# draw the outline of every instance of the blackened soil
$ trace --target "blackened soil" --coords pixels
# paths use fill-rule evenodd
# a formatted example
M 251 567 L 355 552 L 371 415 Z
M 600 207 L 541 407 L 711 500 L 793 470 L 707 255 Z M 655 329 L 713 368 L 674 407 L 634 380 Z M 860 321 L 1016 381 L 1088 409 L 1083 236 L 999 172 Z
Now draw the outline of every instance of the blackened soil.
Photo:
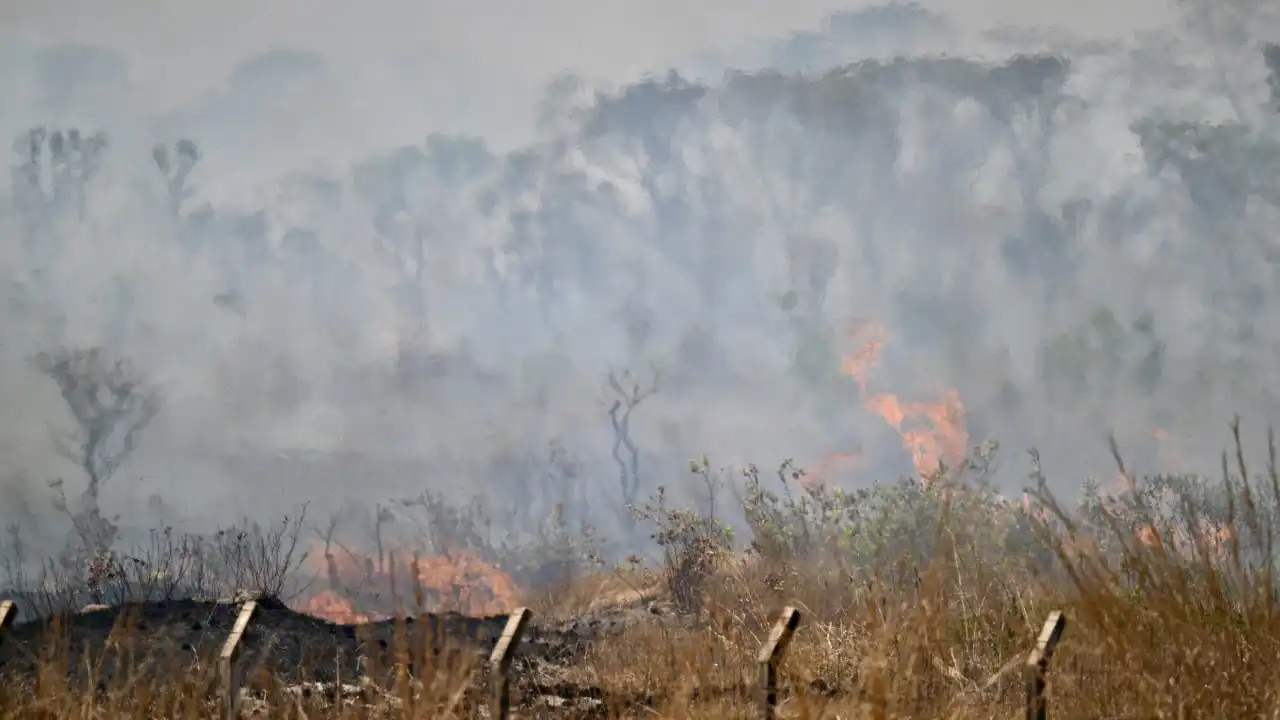
M 199 682 L 214 683 L 217 654 L 230 633 L 240 609 L 238 603 L 184 600 L 99 608 L 67 616 L 17 623 L 0 642 L 0 682 L 11 688 L 31 687 L 39 667 L 64 675 L 71 686 L 92 692 L 151 677 L 171 681 L 176 670 Z M 410 674 L 450 668 L 480 670 L 506 625 L 509 616 L 470 617 L 458 614 L 426 614 L 403 619 L 357 625 L 336 624 L 291 610 L 280 602 L 263 598 L 242 638 L 236 666 L 245 672 L 243 686 L 254 689 L 261 681 L 299 688 L 348 686 L 362 677 L 380 684 L 391 679 L 397 656 L 408 658 Z M 514 684 L 525 703 L 562 717 L 593 717 L 603 705 L 597 688 L 560 686 L 558 671 L 572 666 L 594 643 L 606 641 L 632 623 L 656 621 L 652 610 L 640 604 L 596 612 L 562 623 L 540 625 L 534 617 L 517 648 L 513 671 Z
M 256 613 L 241 639 L 239 663 L 247 666 L 268 665 L 275 675 L 286 682 L 308 680 L 330 682 L 339 677 L 349 679 L 393 664 L 397 647 L 414 661 L 437 664 L 443 658 L 464 662 L 486 658 L 505 627 L 509 616 L 470 617 L 457 614 L 431 614 L 360 625 L 339 625 L 296 612 L 278 602 L 260 599 Z M 0 643 L 0 676 L 11 678 L 16 674 L 31 676 L 43 658 L 70 658 L 68 673 L 73 676 L 101 663 L 99 679 L 108 680 L 118 664 L 159 663 L 171 668 L 175 662 L 189 663 L 193 667 L 209 667 L 231 630 L 239 610 L 238 604 L 183 600 L 105 608 L 59 618 L 17 623 Z M 517 659 L 526 662 L 570 663 L 606 624 L 588 622 L 550 629 L 531 622 L 517 651 Z

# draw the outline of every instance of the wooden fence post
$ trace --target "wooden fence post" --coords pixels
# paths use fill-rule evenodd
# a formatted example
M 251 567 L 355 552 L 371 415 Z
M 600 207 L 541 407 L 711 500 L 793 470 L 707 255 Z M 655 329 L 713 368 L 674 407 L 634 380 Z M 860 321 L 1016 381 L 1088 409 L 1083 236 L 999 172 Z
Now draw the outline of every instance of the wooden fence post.
M 239 613 L 231 631 L 223 645 L 219 655 L 217 672 L 224 719 L 229 720 L 236 718 L 238 707 L 239 683 L 234 671 L 234 665 L 239 649 L 239 643 L 257 607 L 257 602 L 252 599 L 242 604 Z
M 761 647 L 757 656 L 758 688 L 758 714 L 761 720 L 772 720 L 777 702 L 777 668 L 800 622 L 800 613 L 793 607 L 785 607 L 766 641 Z
M 512 612 L 500 637 L 489 658 L 490 680 L 490 720 L 508 720 L 510 713 L 510 692 L 509 671 L 516 647 L 519 643 L 532 614 L 528 608 L 520 607 Z
M 14 601 L 5 601 L 0 603 L 0 643 L 2 643 L 9 628 L 15 621 L 17 616 L 17 608 Z
M 1025 667 L 1026 709 L 1026 720 L 1047 720 L 1047 702 L 1044 696 L 1048 665 L 1065 629 L 1066 621 L 1061 611 L 1052 611 L 1043 626 L 1035 647 L 1027 658 Z

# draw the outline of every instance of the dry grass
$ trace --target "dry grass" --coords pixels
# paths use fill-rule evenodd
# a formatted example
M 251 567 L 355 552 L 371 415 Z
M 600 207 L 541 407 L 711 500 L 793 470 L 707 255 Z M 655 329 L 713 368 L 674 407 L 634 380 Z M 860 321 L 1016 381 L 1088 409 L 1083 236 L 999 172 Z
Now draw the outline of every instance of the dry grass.
M 1053 560 L 1047 564 L 993 556 L 982 540 L 984 529 L 957 499 L 964 489 L 945 490 L 928 558 L 913 564 L 901 558 L 874 566 L 850 567 L 845 546 L 835 542 L 797 557 L 719 555 L 713 573 L 697 580 L 702 601 L 696 617 L 681 615 L 662 597 L 663 571 L 628 567 L 596 574 L 528 598 L 541 620 L 599 614 L 607 607 L 642 601 L 648 605 L 621 633 L 603 638 L 574 662 L 516 669 L 517 717 L 745 717 L 753 714 L 754 657 L 777 611 L 786 603 L 800 608 L 805 618 L 781 668 L 781 718 L 1005 718 L 1022 713 L 1022 688 L 1017 669 L 1050 610 L 1062 609 L 1070 623 L 1051 669 L 1048 691 L 1052 716 L 1063 718 L 1235 718 L 1280 716 L 1280 622 L 1275 580 L 1273 519 L 1280 508 L 1280 484 L 1272 449 L 1269 471 L 1254 479 L 1238 452 L 1236 474 L 1223 473 L 1228 515 L 1207 535 L 1190 497 L 1177 498 L 1180 516 L 1161 515 L 1140 492 L 1117 498 L 1098 514 L 1112 532 L 1099 534 L 1043 493 L 1025 519 Z M 474 662 L 435 659 L 405 634 L 388 655 L 390 662 L 370 661 L 368 686 L 353 677 L 339 708 L 326 689 L 287 688 L 264 666 L 251 670 L 246 685 L 258 695 L 243 708 L 281 718 L 352 717 L 439 718 L 476 716 L 482 703 L 484 669 Z M 196 718 L 212 714 L 210 669 L 177 657 L 103 684 L 68 686 L 66 663 L 91 669 L 99 659 L 80 657 L 73 648 L 54 648 L 37 677 L 24 684 L 0 684 L 0 718 Z
M 988 686 L 986 681 L 1028 650 L 1048 610 L 1062 607 L 1071 622 L 1052 669 L 1049 693 L 1055 717 L 1269 717 L 1280 705 L 1280 684 L 1268 670 L 1280 662 L 1280 627 L 1273 598 L 1261 594 L 1239 604 L 1214 589 L 1229 584 L 1224 572 L 1190 588 L 1175 579 L 1183 570 L 1152 550 L 1126 556 L 1162 583 L 1138 594 L 1095 573 L 1083 574 L 1076 593 L 1010 589 L 994 578 L 965 577 L 970 590 L 956 590 L 956 568 L 939 563 L 922 577 L 919 588 L 832 588 L 816 570 L 791 587 L 790 597 L 808 617 L 786 657 L 781 676 L 781 717 L 928 717 L 973 718 L 1010 717 L 1020 712 L 1021 690 L 1016 671 Z M 746 569 L 715 578 L 707 589 L 711 600 L 698 622 L 640 622 L 550 678 L 564 696 L 577 692 L 603 699 L 591 714 L 603 717 L 744 717 L 750 714 L 753 659 L 782 596 L 743 597 L 763 585 Z M 8 718 L 208 718 L 213 676 L 178 657 L 165 659 L 151 672 L 99 686 L 90 670 L 90 693 L 67 684 L 65 662 L 92 667 L 102 659 L 79 657 L 65 648 L 52 653 L 31 687 L 0 685 L 0 716 Z M 246 685 L 257 692 L 273 717 L 472 717 L 483 670 L 461 662 L 436 666 L 406 640 L 400 662 L 422 668 L 416 680 L 391 668 L 370 667 L 370 677 L 389 677 L 385 692 L 360 693 L 353 677 L 346 710 L 338 712 L 323 694 L 283 688 L 264 667 L 251 672 Z M 530 709 L 523 715 L 565 716 L 554 708 Z M 517 683 L 517 691 L 531 692 L 526 683 Z

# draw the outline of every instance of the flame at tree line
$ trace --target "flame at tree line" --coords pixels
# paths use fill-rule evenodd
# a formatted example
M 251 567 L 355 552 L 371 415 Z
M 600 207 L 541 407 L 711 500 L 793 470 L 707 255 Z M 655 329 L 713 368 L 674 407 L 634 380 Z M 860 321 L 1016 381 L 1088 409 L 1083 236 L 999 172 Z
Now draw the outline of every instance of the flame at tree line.
M 325 545 L 312 548 L 309 570 L 327 579 L 294 603 L 297 610 L 338 623 L 361 623 L 393 617 L 399 596 L 401 609 L 411 611 L 417 598 L 423 602 L 422 610 L 434 612 L 454 611 L 474 616 L 507 613 L 520 604 L 520 588 L 501 567 L 468 550 L 416 557 L 404 549 L 391 553 L 388 561 L 381 552 L 367 555 L 345 549 L 334 551 Z M 882 419 L 900 435 L 903 450 L 910 455 L 918 477 L 923 481 L 935 475 L 940 465 L 954 469 L 965 461 L 969 440 L 963 405 L 956 389 L 946 387 L 930 398 L 907 401 L 893 393 L 876 388 L 872 378 L 889 339 L 883 324 L 859 319 L 849 325 L 847 336 L 853 349 L 841 358 L 841 371 L 855 382 L 862 409 Z M 859 451 L 826 453 L 807 474 L 808 481 L 835 483 L 838 476 L 859 469 L 864 456 Z M 1161 465 L 1181 464 L 1177 445 L 1169 431 L 1156 427 L 1150 435 L 1159 442 Z M 1206 522 L 1199 532 L 1219 551 L 1231 537 L 1230 530 Z M 1144 527 L 1137 531 L 1138 541 L 1151 546 L 1165 544 L 1154 528 Z M 1024 512 L 1033 513 L 1025 493 L 1020 504 Z M 1114 491 L 1124 492 L 1124 478 L 1118 477 Z M 1188 538 L 1171 538 L 1174 544 L 1188 544 Z
M 968 442 L 963 406 L 956 389 L 944 389 L 935 399 L 907 402 L 892 393 L 872 391 L 871 377 L 879 362 L 881 350 L 888 341 L 884 327 L 875 321 L 857 320 L 850 324 L 847 334 L 855 349 L 842 357 L 841 371 L 853 379 L 858 389 L 862 407 L 890 425 L 901 436 L 903 449 L 911 456 L 917 474 L 923 479 L 936 474 L 940 463 L 948 468 L 955 468 L 965 460 Z M 858 453 L 828 453 L 810 475 L 824 481 L 829 480 L 835 466 L 857 467 Z
M 389 618 L 399 609 L 412 612 L 414 601 L 422 600 L 421 610 L 433 612 L 455 611 L 473 616 L 506 613 L 519 606 L 520 589 L 505 570 L 468 550 L 416 557 L 409 551 L 364 554 L 344 548 L 335 551 L 326 543 L 315 546 L 304 569 L 321 580 L 293 604 L 297 610 L 337 623 L 360 623 Z M 850 336 L 855 342 L 855 350 L 842 358 L 842 371 L 856 382 L 863 408 L 879 417 L 896 430 L 921 479 L 933 475 L 941 464 L 954 468 L 965 459 L 968 439 L 963 408 L 956 390 L 946 389 L 936 399 L 906 402 L 893 393 L 872 391 L 871 377 L 887 339 L 884 328 L 876 322 L 859 321 L 851 326 Z M 860 452 L 832 452 L 823 457 L 807 476 L 826 481 L 858 467 L 862 458 Z

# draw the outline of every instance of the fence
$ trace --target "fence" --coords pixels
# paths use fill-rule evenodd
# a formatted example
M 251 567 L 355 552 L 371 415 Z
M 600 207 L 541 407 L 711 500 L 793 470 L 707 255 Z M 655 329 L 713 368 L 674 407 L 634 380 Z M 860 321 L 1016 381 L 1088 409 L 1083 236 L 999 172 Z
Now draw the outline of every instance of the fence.
M 1032 651 L 1023 662 L 1010 663 L 989 678 L 984 685 L 989 688 L 1020 664 L 1024 671 L 1026 720 L 1046 720 L 1048 711 L 1045 694 L 1049 664 L 1067 624 L 1061 611 L 1050 612 Z M 756 715 L 763 720 L 774 719 L 778 700 L 778 670 L 801 620 L 801 613 L 794 607 L 785 607 L 757 655 Z M 490 718 L 504 720 L 511 715 L 510 671 L 515 652 L 532 617 L 532 611 L 522 607 L 511 613 L 489 657 L 489 698 Z M 218 655 L 217 673 L 219 700 L 225 720 L 237 718 L 240 674 L 236 665 L 241 640 L 249 626 L 257 609 L 257 602 L 250 600 L 241 605 L 235 622 Z M 0 602 L 0 643 L 16 617 L 16 607 L 12 601 Z
M 0 642 L 3 642 L 4 637 L 10 627 L 16 619 L 17 613 L 16 604 L 12 601 L 4 601 L 0 603 Z
M 801 620 L 801 613 L 794 607 L 785 607 L 757 655 L 757 716 L 763 720 L 773 720 L 778 702 L 778 669 Z M 521 607 L 512 612 L 489 658 L 490 679 L 489 688 L 490 717 L 496 720 L 506 720 L 510 715 L 510 668 L 515 651 L 532 616 L 528 608 Z M 1047 720 L 1047 700 L 1044 695 L 1049 663 L 1065 629 L 1066 619 L 1060 611 L 1053 611 L 1048 617 L 1033 649 L 1025 661 L 1024 668 L 1026 688 L 1026 716 L 1028 720 Z M 228 719 L 233 718 L 238 690 L 231 667 L 238 643 L 257 605 L 251 601 L 245 603 L 220 656 L 221 676 L 227 679 L 222 686 L 224 708 L 228 708 Z M 990 687 L 1016 665 L 1009 665 L 987 680 L 986 686 Z

